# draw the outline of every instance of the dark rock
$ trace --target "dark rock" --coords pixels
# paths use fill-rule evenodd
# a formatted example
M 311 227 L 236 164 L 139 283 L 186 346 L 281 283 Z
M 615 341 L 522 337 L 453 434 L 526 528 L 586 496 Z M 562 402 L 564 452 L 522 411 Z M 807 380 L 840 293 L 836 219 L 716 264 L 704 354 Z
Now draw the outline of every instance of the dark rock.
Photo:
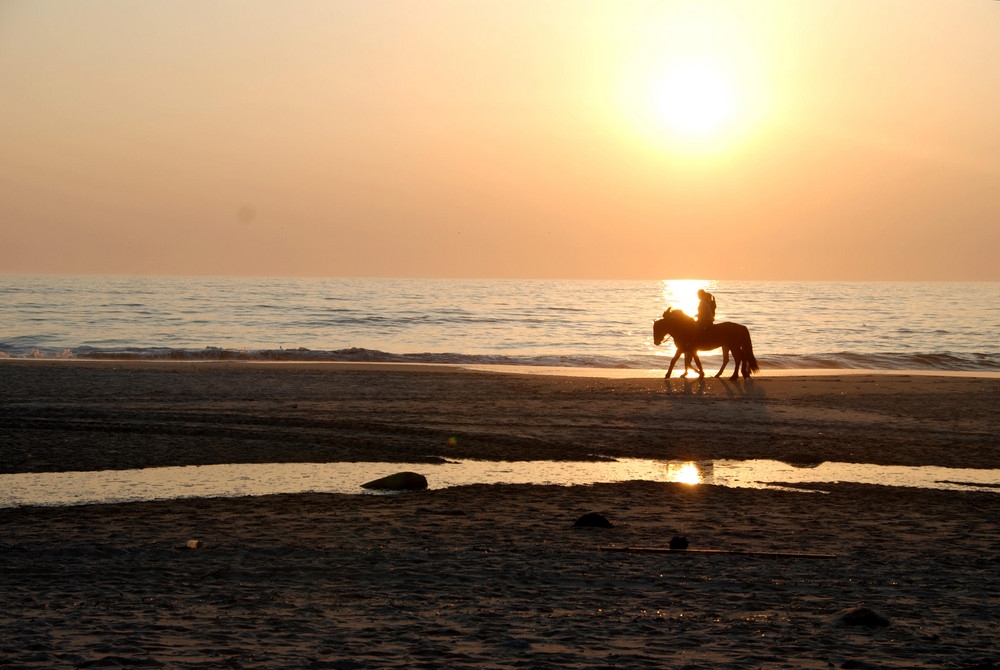
M 610 528 L 614 526 L 607 518 L 600 514 L 595 512 L 591 512 L 584 515 L 575 521 L 573 525 L 574 528 Z
M 689 547 L 689 543 L 686 537 L 679 536 L 675 536 L 670 540 L 669 547 L 672 550 L 685 550 Z
M 835 622 L 840 625 L 845 626 L 857 626 L 869 628 L 881 628 L 890 626 L 890 621 L 866 607 L 855 607 L 840 612 L 836 615 Z
M 387 490 L 423 490 L 428 488 L 428 483 L 425 477 L 417 473 L 409 472 L 401 472 L 362 484 L 362 488 L 368 489 Z
M 789 455 L 777 460 L 797 468 L 813 468 L 818 466 L 826 461 L 812 454 L 798 453 Z

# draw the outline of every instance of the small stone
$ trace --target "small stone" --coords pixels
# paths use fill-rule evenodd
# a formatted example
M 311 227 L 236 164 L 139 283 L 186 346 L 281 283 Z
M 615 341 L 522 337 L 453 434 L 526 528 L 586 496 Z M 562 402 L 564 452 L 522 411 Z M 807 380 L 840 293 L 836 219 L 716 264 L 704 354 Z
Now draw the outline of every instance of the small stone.
M 607 518 L 600 514 L 595 512 L 591 512 L 582 516 L 574 522 L 573 527 L 576 528 L 610 528 L 614 526 Z
M 186 542 L 186 547 L 190 549 L 196 549 L 201 548 L 203 543 L 199 540 L 191 539 Z
M 853 627 L 857 626 L 869 628 L 881 628 L 890 626 L 890 621 L 867 607 L 855 607 L 839 612 L 836 616 L 835 621 L 840 625 Z
M 409 472 L 401 472 L 395 474 L 365 483 L 360 486 L 365 489 L 388 490 L 423 490 L 428 488 L 428 483 L 425 477 L 417 473 Z

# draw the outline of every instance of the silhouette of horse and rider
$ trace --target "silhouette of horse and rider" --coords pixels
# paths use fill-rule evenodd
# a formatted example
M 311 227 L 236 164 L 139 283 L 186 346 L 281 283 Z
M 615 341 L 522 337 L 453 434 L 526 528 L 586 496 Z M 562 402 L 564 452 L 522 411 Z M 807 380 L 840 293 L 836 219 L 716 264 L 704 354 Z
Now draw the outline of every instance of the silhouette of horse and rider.
M 724 362 L 715 376 L 720 377 L 728 364 L 731 352 L 736 368 L 730 379 L 737 380 L 741 372 L 745 379 L 760 368 L 754 355 L 749 331 L 745 326 L 731 322 L 714 323 L 716 304 L 714 296 L 706 291 L 698 290 L 699 303 L 697 320 L 680 310 L 667 309 L 659 320 L 653 322 L 654 344 L 659 345 L 667 337 L 673 337 L 677 350 L 671 361 L 665 377 L 669 378 L 678 359 L 683 354 L 685 358 L 685 370 L 682 377 L 686 377 L 693 358 L 699 377 L 704 377 L 704 371 L 697 351 L 708 351 L 721 348 Z

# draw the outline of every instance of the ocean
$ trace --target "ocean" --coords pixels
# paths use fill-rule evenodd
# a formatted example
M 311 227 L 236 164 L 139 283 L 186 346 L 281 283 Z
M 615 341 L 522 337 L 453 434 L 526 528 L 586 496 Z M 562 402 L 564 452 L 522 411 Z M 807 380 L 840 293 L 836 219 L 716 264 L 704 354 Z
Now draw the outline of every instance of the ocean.
M 832 369 L 1000 372 L 1000 282 L 785 282 L 686 280 L 633 281 L 71 276 L 0 275 L 0 358 L 30 358 L 402 362 L 636 370 L 664 370 L 675 350 L 669 340 L 657 348 L 652 342 L 652 323 L 668 306 L 695 314 L 699 287 L 714 293 L 718 302 L 717 321 L 734 321 L 748 326 L 762 371 Z M 707 371 L 721 363 L 719 352 L 702 356 Z

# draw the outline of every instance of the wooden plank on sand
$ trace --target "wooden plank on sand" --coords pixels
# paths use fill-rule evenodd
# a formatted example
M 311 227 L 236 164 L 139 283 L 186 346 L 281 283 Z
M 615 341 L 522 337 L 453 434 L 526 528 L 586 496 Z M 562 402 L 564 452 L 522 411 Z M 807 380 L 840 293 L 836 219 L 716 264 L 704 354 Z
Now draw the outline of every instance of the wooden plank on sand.
M 672 549 L 668 547 L 626 547 L 607 546 L 598 548 L 602 551 L 625 553 L 653 553 L 676 554 L 714 554 L 793 558 L 835 558 L 836 555 L 828 554 L 797 552 L 772 552 L 714 549 Z

